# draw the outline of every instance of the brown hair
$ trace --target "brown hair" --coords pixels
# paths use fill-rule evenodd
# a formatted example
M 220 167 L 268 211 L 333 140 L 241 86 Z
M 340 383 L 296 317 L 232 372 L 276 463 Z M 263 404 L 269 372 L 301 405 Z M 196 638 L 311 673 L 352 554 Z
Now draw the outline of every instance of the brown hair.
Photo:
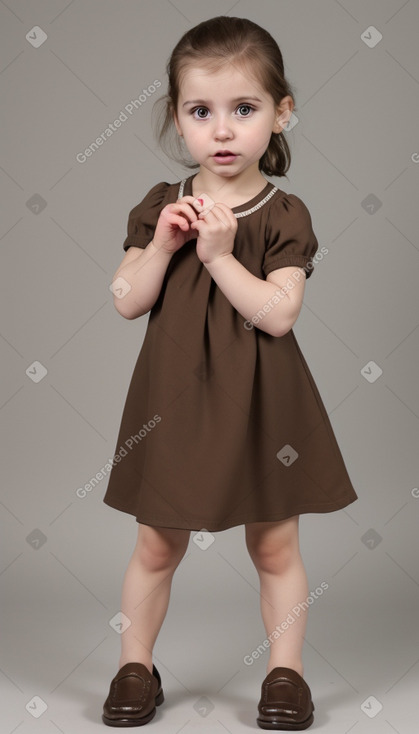
M 200 166 L 195 161 L 187 160 L 173 121 L 173 112 L 177 110 L 179 92 L 182 76 L 190 66 L 204 66 L 211 70 L 216 70 L 226 63 L 244 67 L 273 98 L 275 106 L 279 105 L 283 97 L 289 95 L 295 100 L 291 85 L 285 78 L 282 54 L 275 40 L 267 31 L 248 19 L 225 16 L 219 16 L 202 22 L 185 33 L 175 47 L 167 64 L 166 69 L 169 81 L 167 94 L 153 104 L 153 114 L 156 104 L 161 107 L 155 130 L 157 139 L 164 152 L 170 157 L 188 168 L 196 168 Z M 290 166 L 291 160 L 290 150 L 283 132 L 272 133 L 268 147 L 259 161 L 259 170 L 270 176 L 285 176 Z

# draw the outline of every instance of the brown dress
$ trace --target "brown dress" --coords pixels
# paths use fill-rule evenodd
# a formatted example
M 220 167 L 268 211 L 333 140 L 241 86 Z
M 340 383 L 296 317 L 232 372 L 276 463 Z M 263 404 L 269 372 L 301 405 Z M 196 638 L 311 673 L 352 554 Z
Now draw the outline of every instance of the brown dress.
M 180 529 L 218 531 L 249 522 L 281 520 L 297 514 L 340 510 L 357 499 L 320 395 L 292 330 L 277 338 L 248 323 L 224 295 L 196 254 L 196 239 L 185 244 L 170 260 L 158 299 L 151 310 L 145 338 L 129 386 L 104 502 L 113 508 L 134 515 L 139 523 Z M 288 194 L 268 182 L 262 192 L 243 205 L 233 208 L 239 225 L 232 254 L 255 276 L 264 280 L 270 271 L 285 266 L 304 267 L 307 280 L 314 270 L 312 259 L 318 248 L 307 206 L 296 195 Z M 180 184 L 158 183 L 129 214 L 128 233 L 122 248 L 145 247 L 152 240 L 160 209 L 184 195 L 192 195 L 192 175 Z

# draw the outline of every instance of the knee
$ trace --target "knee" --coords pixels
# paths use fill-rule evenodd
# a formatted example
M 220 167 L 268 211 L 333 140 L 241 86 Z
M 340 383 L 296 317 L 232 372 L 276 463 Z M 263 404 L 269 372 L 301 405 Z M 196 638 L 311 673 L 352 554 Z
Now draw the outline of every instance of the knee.
M 266 538 L 262 537 L 247 539 L 246 543 L 249 554 L 258 572 L 262 572 L 278 574 L 286 573 L 292 566 L 295 562 L 299 554 L 299 550 L 294 541 L 286 539 L 282 540 Z
M 168 571 L 173 570 L 177 567 L 184 555 L 188 544 L 189 533 L 186 531 L 179 531 L 167 532 L 169 529 L 154 528 L 142 525 L 139 529 L 136 551 L 139 555 L 142 564 L 150 571 Z
M 287 547 L 267 547 L 263 545 L 249 551 L 250 556 L 258 572 L 261 572 L 277 574 L 283 574 L 291 567 L 294 560 L 294 555 L 291 548 Z

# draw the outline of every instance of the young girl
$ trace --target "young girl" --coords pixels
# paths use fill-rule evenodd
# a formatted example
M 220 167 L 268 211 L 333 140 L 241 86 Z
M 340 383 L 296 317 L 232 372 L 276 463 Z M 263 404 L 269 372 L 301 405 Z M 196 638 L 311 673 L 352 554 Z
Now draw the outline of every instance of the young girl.
M 130 383 L 104 503 L 136 517 L 139 537 L 124 578 L 121 607 L 125 624 L 118 674 L 113 678 L 103 712 L 103 722 L 115 726 L 141 725 L 149 722 L 164 699 L 161 678 L 152 660 L 153 647 L 167 611 L 173 575 L 188 546 L 191 530 L 218 532 L 244 523 L 247 549 L 259 575 L 262 617 L 270 643 L 266 679 L 262 682 L 257 723 L 262 729 L 307 729 L 314 720 L 310 688 L 303 677 L 302 651 L 306 622 L 305 610 L 284 630 L 292 608 L 307 609 L 308 583 L 299 548 L 299 514 L 329 512 L 343 508 L 357 499 L 319 392 L 292 331 L 302 305 L 305 282 L 313 273 L 313 258 L 318 248 L 309 212 L 301 199 L 276 187 L 262 175 L 283 177 L 290 166 L 290 152 L 283 132 L 294 107 L 294 97 L 284 75 L 283 56 L 271 35 L 250 20 L 220 16 L 190 29 L 177 44 L 168 63 L 169 86 L 159 138 L 164 143 L 172 129 L 193 160 L 184 164 L 199 170 L 179 183 L 159 182 L 129 214 L 124 258 L 113 279 L 114 307 L 129 320 L 150 312 L 146 336 Z

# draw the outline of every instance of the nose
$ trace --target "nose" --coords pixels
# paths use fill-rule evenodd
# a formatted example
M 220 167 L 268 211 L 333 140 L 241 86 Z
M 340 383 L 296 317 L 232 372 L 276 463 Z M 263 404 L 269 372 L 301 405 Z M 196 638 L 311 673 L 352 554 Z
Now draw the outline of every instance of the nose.
M 214 136 L 216 140 L 227 140 L 233 138 L 233 133 L 232 129 L 231 122 L 228 115 L 224 114 L 219 114 L 215 119 Z

